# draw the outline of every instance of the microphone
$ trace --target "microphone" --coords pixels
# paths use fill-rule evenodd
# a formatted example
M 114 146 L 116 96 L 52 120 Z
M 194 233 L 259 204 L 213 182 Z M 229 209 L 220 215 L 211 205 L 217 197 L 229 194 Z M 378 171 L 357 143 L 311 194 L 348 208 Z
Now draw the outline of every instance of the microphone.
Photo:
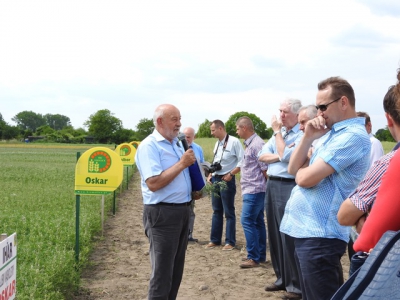
M 186 138 L 185 134 L 181 133 L 179 133 L 177 139 L 178 137 L 178 141 L 177 143 L 179 147 L 179 141 L 181 142 L 185 151 L 187 151 L 189 148 Z

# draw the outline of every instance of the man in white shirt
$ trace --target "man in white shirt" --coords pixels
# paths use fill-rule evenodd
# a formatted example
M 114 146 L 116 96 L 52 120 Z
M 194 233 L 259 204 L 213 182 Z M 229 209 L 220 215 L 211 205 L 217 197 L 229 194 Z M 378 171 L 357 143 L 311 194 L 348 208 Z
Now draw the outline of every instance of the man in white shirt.
M 357 112 L 357 116 L 360 117 L 364 117 L 365 119 L 365 127 L 368 134 L 370 138 L 371 144 L 370 162 L 370 166 L 377 160 L 382 156 L 384 155 L 384 151 L 381 143 L 378 139 L 373 136 L 372 131 L 372 125 L 370 117 L 366 112 Z

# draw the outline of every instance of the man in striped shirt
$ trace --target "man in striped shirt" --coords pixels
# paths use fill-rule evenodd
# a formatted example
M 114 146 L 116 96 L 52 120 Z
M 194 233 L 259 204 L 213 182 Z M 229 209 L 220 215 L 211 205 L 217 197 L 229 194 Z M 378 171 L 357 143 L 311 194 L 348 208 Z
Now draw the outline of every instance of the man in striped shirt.
M 255 132 L 253 124 L 250 118 L 245 116 L 238 119 L 236 123 L 236 131 L 239 137 L 244 139 L 245 152 L 241 168 L 241 178 L 240 182 L 241 186 L 243 201 L 241 220 L 246 240 L 247 257 L 242 258 L 241 268 L 249 268 L 258 267 L 260 263 L 266 262 L 266 229 L 264 219 L 264 203 L 266 187 L 266 171 L 268 167 L 265 163 L 258 161 L 258 154 L 265 143 Z
M 376 197 L 381 181 L 383 175 L 386 171 L 390 162 L 396 151 L 400 145 L 400 112 L 396 107 L 396 97 L 394 93 L 394 86 L 389 88 L 389 89 L 384 98 L 383 104 L 384 108 L 389 130 L 394 139 L 398 142 L 392 151 L 383 156 L 374 163 L 356 189 L 342 204 L 338 212 L 338 220 L 340 224 L 350 226 L 355 225 L 358 233 L 360 232 L 365 221 L 367 215 L 371 209 Z

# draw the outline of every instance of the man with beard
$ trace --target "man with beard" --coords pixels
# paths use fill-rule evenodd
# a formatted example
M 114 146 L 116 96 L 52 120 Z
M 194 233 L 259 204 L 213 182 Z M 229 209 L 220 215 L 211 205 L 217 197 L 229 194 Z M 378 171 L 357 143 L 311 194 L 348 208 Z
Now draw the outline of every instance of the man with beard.
M 153 120 L 156 129 L 139 144 L 136 155 L 136 164 L 141 175 L 141 186 L 144 206 L 143 215 L 143 222 L 146 235 L 150 243 L 150 259 L 152 272 L 150 279 L 148 299 L 176 299 L 183 274 L 185 256 L 188 240 L 190 208 L 192 187 L 188 167 L 193 164 L 196 160 L 193 150 L 189 148 L 185 153 L 182 147 L 177 144 L 177 138 L 181 125 L 181 116 L 179 111 L 174 105 L 164 104 L 157 107 L 154 113 Z

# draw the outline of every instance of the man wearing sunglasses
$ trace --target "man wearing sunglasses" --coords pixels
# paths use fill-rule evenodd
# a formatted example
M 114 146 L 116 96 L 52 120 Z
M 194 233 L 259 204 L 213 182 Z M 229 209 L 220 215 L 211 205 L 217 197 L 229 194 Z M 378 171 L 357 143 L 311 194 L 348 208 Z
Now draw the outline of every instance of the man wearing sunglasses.
M 369 166 L 369 156 L 371 145 L 369 138 L 364 126 L 364 119 L 356 116 L 354 91 L 350 84 L 345 80 L 339 77 L 332 77 L 319 82 L 316 100 L 316 106 L 319 111 L 318 116 L 306 123 L 303 137 L 293 153 L 288 166 L 289 173 L 295 175 L 297 186 L 293 188 L 290 198 L 287 203 L 283 219 L 280 228 L 282 232 L 294 238 L 295 256 L 301 279 L 301 287 L 303 299 L 330 299 L 343 282 L 343 273 L 340 260 L 345 251 L 349 236 L 349 227 L 341 226 L 338 222 L 336 215 L 341 204 L 344 200 L 357 186 L 359 182 L 364 176 Z M 316 149 L 312 156 L 308 159 L 308 151 L 314 140 L 319 138 L 328 133 L 324 140 Z

